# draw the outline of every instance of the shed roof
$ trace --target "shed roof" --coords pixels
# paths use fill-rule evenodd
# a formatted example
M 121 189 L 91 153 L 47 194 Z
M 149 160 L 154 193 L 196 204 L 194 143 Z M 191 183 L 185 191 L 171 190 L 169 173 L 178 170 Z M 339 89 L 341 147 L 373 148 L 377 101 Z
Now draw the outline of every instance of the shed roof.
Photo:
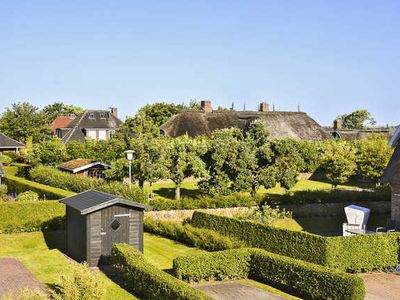
M 87 190 L 87 191 L 68 197 L 61 199 L 60 202 L 77 210 L 83 215 L 111 206 L 115 204 L 122 204 L 141 210 L 147 209 L 151 209 L 152 207 L 144 204 L 125 199 L 119 196 L 95 190 Z
M 82 171 L 98 165 L 100 165 L 106 168 L 111 168 L 111 165 L 98 161 L 90 159 L 75 159 L 63 163 L 59 165 L 58 166 L 59 169 L 66 170 L 74 173 Z
M 13 139 L 0 132 L 0 150 L 1 148 L 6 149 L 25 148 L 26 148 L 26 146 L 20 142 Z
M 211 135 L 213 131 L 220 129 L 235 127 L 242 129 L 243 131 L 247 131 L 251 122 L 257 120 L 261 121 L 268 130 L 271 139 L 275 139 L 292 138 L 302 140 L 324 140 L 330 138 L 329 133 L 324 130 L 316 121 L 303 112 L 260 112 L 244 111 L 240 112 L 232 111 L 214 111 L 211 113 L 207 113 L 200 111 L 181 111 L 159 127 L 167 136 L 175 137 L 187 134 L 190 136 L 207 135 Z

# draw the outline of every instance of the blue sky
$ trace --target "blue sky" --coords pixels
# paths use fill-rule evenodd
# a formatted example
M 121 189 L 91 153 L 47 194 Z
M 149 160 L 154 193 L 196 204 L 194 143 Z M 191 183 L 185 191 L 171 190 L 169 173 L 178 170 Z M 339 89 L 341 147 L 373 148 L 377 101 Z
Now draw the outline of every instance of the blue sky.
M 399 124 L 400 66 L 400 1 L 325 1 L 287 0 L 265 1 L 75 1 L 4 1 L 0 1 L 0 110 L 17 101 L 29 101 L 38 106 L 58 101 L 90 108 L 119 107 L 120 116 L 131 115 L 144 104 L 159 101 L 180 103 L 195 99 L 212 99 L 214 107 L 235 105 L 235 109 L 256 109 L 258 102 L 265 101 L 274 104 L 277 110 L 296 110 L 298 105 L 322 125 L 329 125 L 336 115 L 363 108 L 370 110 L 380 124 Z

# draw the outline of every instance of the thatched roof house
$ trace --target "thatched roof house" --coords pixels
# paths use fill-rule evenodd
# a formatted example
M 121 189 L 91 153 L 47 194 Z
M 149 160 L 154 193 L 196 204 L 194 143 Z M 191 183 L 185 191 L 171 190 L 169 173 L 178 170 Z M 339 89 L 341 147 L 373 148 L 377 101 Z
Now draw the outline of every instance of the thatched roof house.
M 382 177 L 380 181 L 385 184 L 388 183 L 390 184 L 392 189 L 391 208 L 391 219 L 396 222 L 397 227 L 400 227 L 400 141 L 400 125 L 392 137 L 389 143 L 391 146 L 396 147 L 394 152 Z
M 329 138 L 330 134 L 323 129 L 316 121 L 303 112 L 287 112 L 269 111 L 267 103 L 261 103 L 259 111 L 212 111 L 210 101 L 202 101 L 202 109 L 199 111 L 181 111 L 170 119 L 160 127 L 161 133 L 173 137 L 180 136 L 186 134 L 190 136 L 211 135 L 213 131 L 220 129 L 235 127 L 247 131 L 251 123 L 256 120 L 261 121 L 269 131 L 271 139 L 276 139 L 291 138 L 301 140 L 324 140 Z

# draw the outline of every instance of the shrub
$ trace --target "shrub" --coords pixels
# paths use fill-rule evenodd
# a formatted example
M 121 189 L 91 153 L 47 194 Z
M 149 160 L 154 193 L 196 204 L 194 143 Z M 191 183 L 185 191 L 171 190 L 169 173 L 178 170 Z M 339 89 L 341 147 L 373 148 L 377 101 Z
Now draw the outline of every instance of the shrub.
M 9 192 L 21 193 L 29 190 L 37 193 L 40 198 L 53 199 L 59 199 L 70 196 L 75 193 L 68 191 L 38 183 L 22 178 L 7 174 L 4 178 L 6 184 Z
M 247 207 L 258 206 L 265 201 L 263 195 L 257 195 L 253 196 L 241 194 L 240 193 L 227 196 L 220 195 L 216 196 L 202 196 L 194 199 L 190 198 L 184 198 L 180 200 L 172 200 L 157 198 L 151 203 L 155 210 L 173 210 L 186 209 L 209 208 L 217 208 L 240 207 Z
M 247 278 L 249 273 L 252 249 L 234 249 L 223 251 L 213 252 L 212 255 L 209 253 L 187 256 L 176 257 L 173 262 L 173 269 L 174 273 L 177 278 L 191 282 L 193 281 L 210 280 L 219 280 L 241 278 Z
M 217 231 L 221 234 L 233 237 L 243 241 L 250 246 L 264 249 L 274 253 L 346 271 L 354 272 L 363 271 L 377 270 L 397 265 L 399 248 L 400 233 L 384 233 L 373 235 L 358 235 L 346 237 L 324 237 L 311 234 L 304 232 L 292 231 L 284 229 L 276 228 L 262 224 L 199 212 L 194 212 L 191 222 L 192 225 Z
M 42 291 L 37 289 L 33 290 L 31 290 L 26 288 L 15 294 L 11 293 L 11 292 L 4 295 L 1 299 L 4 300 L 47 300 L 51 299 Z
M 0 163 L 4 164 L 5 165 L 10 165 L 13 161 L 11 157 L 7 155 L 3 154 L 4 155 L 0 155 Z
M 176 222 L 156 220 L 147 217 L 144 222 L 144 230 L 151 233 L 160 235 L 178 241 L 187 245 L 211 251 L 223 250 L 243 247 L 244 243 L 225 236 L 220 235 L 218 232 L 206 229 L 198 228 L 192 226 L 188 224 L 182 225 Z
M 39 198 L 38 194 L 32 191 L 25 191 L 27 192 L 20 193 L 17 197 L 17 201 L 38 201 L 39 199 Z
M 268 205 L 262 205 L 261 207 L 252 209 L 245 213 L 237 216 L 238 219 L 241 219 L 250 220 L 266 224 L 272 226 L 276 220 L 283 219 L 291 219 L 293 214 L 289 211 L 284 210 L 286 209 L 280 210 L 279 207 L 273 208 Z
M 247 277 L 285 289 L 305 298 L 318 299 L 364 299 L 365 291 L 363 280 L 355 275 L 348 274 L 328 268 L 287 257 L 282 256 L 259 249 L 237 249 L 176 258 L 173 263 L 173 270 L 178 278 L 190 281 L 199 281 L 205 279 L 246 278 Z
M 81 264 L 73 268 L 73 273 L 68 276 L 62 276 L 60 286 L 59 292 L 53 295 L 56 300 L 99 300 L 103 299 L 105 294 L 105 287 L 102 282 L 98 274 L 89 270 L 87 266 Z
M 136 186 L 132 186 L 131 190 L 128 185 L 123 183 L 113 181 L 109 182 L 103 179 L 99 179 L 77 176 L 77 175 L 57 170 L 51 167 L 41 166 L 30 169 L 30 176 L 33 181 L 54 187 L 78 193 L 91 189 L 99 190 L 104 192 L 118 195 L 127 199 L 133 200 L 137 202 L 145 203 L 148 201 L 146 196 L 143 191 Z
M 198 291 L 191 287 L 187 284 L 159 269 L 147 262 L 139 251 L 126 244 L 117 244 L 113 246 L 112 253 L 112 265 L 118 269 L 125 284 L 136 293 L 146 299 L 175 300 L 189 300 L 212 299 L 200 291 Z
M 0 233 L 7 233 L 30 232 L 42 230 L 56 230 L 65 228 L 65 205 L 60 203 L 57 201 L 39 201 L 35 202 L 18 202 L 0 203 Z

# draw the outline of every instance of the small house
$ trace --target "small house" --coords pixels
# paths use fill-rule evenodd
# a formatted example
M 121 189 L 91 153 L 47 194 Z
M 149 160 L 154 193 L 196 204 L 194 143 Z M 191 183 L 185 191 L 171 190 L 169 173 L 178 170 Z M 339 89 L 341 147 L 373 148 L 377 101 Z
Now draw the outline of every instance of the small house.
M 0 132 L 0 156 L 2 151 L 14 151 L 18 153 L 20 149 L 25 148 L 26 148 L 26 146 L 20 142 L 13 139 Z
M 104 170 L 111 168 L 111 165 L 98 161 L 89 159 L 76 159 L 60 164 L 57 169 L 75 174 L 86 177 L 97 178 L 104 178 Z
M 143 215 L 145 209 L 149 209 L 152 207 L 129 200 L 124 199 L 118 196 L 94 190 L 89 190 L 70 197 L 65 198 L 59 201 L 66 205 L 66 246 L 67 254 L 79 262 L 85 261 L 91 266 L 95 266 L 106 263 L 108 258 L 111 254 L 112 246 L 116 243 L 126 243 L 143 252 Z

